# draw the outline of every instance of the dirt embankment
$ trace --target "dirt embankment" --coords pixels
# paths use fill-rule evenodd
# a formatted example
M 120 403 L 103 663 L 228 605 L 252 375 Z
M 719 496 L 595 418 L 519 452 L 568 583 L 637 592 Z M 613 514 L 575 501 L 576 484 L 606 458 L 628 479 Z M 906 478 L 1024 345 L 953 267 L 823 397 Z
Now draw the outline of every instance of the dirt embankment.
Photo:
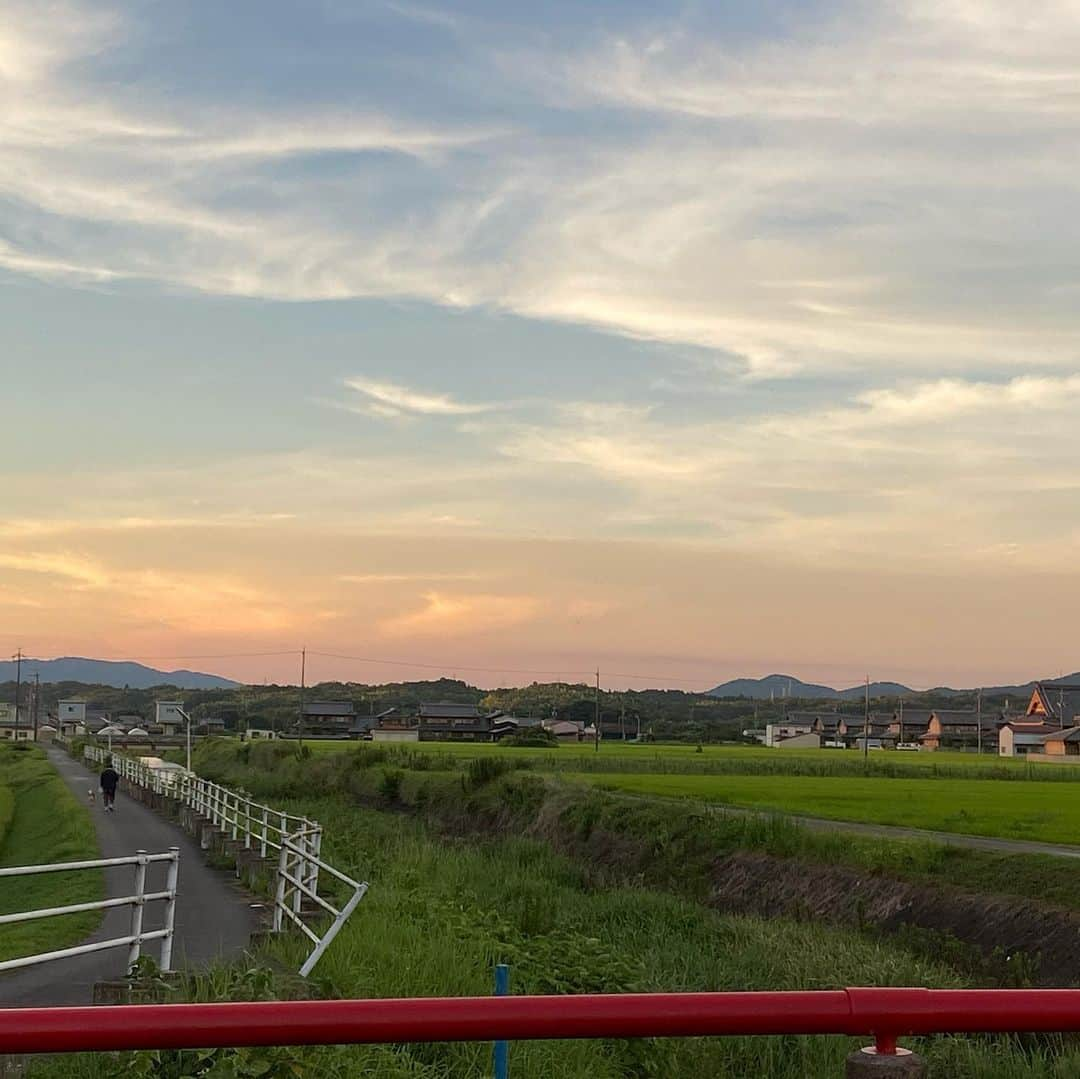
M 1080 913 L 1013 897 L 972 894 L 949 888 L 921 885 L 838 866 L 814 864 L 752 852 L 740 852 L 718 860 L 714 866 L 712 902 L 716 908 L 728 912 L 809 919 L 890 933 L 911 926 L 946 934 L 978 949 L 985 955 L 1023 953 L 1032 960 L 1035 979 L 1039 985 L 1066 987 L 1080 983 Z

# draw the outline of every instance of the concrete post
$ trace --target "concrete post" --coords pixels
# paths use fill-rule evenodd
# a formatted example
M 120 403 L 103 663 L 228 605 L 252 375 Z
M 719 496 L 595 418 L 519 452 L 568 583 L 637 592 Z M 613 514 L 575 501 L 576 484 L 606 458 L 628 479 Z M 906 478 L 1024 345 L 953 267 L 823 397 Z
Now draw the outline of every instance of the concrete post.
M 897 1047 L 893 1053 L 881 1053 L 874 1047 L 866 1047 L 851 1053 L 846 1059 L 845 1079 L 924 1079 L 927 1073 L 925 1060 L 908 1050 Z

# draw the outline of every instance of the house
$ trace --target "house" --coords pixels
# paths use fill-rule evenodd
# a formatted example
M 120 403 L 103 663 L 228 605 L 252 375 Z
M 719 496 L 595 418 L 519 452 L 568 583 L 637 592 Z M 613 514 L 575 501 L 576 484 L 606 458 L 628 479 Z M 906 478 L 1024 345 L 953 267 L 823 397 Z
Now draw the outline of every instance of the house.
M 843 718 L 838 712 L 814 714 L 813 732 L 820 735 L 822 744 L 826 747 L 837 748 L 842 748 L 845 743 L 840 729 L 840 725 Z M 803 715 L 803 713 L 790 713 L 789 719 L 798 715 Z M 812 713 L 804 713 L 808 716 Z
M 346 736 L 353 739 L 364 740 L 372 740 L 374 730 L 384 722 L 388 722 L 399 712 L 395 706 L 377 713 L 365 716 L 355 716 Z
M 821 749 L 821 735 L 811 731 L 805 731 L 774 740 L 771 745 L 774 749 Z
M 400 715 L 395 711 L 381 718 L 371 732 L 372 741 L 380 742 L 414 742 L 419 740 L 419 725 L 416 717 Z
M 490 741 L 492 722 L 503 715 L 500 711 L 482 715 L 476 705 L 443 702 L 439 703 L 420 703 L 418 717 L 419 740 Z
M 186 729 L 187 720 L 184 715 L 182 702 L 177 701 L 159 700 L 155 702 L 155 716 L 154 723 L 157 730 L 169 737 L 178 735 Z
M 1073 726 L 1065 729 L 1055 728 L 1043 738 L 1044 753 L 1048 757 L 1080 756 L 1080 726 Z
M 25 706 L 20 705 L 17 712 L 14 703 L 0 703 L 0 741 L 30 741 L 33 737 L 32 721 Z
M 1058 729 L 1071 727 L 1080 723 L 1080 685 L 1075 683 L 1053 682 L 1041 682 L 1036 684 L 1026 712 L 1026 717 L 1039 717 L 1045 722 L 1057 725 Z
M 583 734 L 583 724 L 566 720 L 552 720 L 543 725 L 546 730 L 561 742 L 578 742 L 582 740 Z
M 813 722 L 793 722 L 788 719 L 781 723 L 766 725 L 765 745 L 769 747 L 775 747 L 781 742 L 797 737 L 808 735 L 814 732 Z M 819 745 L 821 739 L 815 735 Z
M 87 717 L 87 705 L 85 700 L 79 699 L 64 699 L 57 702 L 57 719 L 62 731 L 67 724 L 82 725 Z
M 897 745 L 910 746 L 919 744 L 919 738 L 928 731 L 932 714 L 931 710 L 909 709 L 901 706 L 893 715 L 888 729 L 895 739 Z
M 1035 723 L 1025 717 L 1025 720 L 1014 720 L 1004 723 L 999 732 L 998 752 L 1000 756 L 1007 757 L 1021 756 L 1029 754 L 1040 754 L 1045 752 L 1045 737 L 1060 733 L 1062 729 L 1055 724 L 1048 724 L 1040 721 L 1038 717 L 1034 717 Z
M 275 740 L 278 736 L 276 731 L 268 728 L 252 727 L 248 727 L 241 735 L 241 741 Z
M 212 736 L 219 736 L 224 735 L 226 728 L 224 719 L 216 717 L 210 717 L 198 720 L 193 726 L 193 732 L 201 735 Z
M 305 737 L 322 738 L 348 738 L 356 720 L 355 705 L 350 701 L 313 701 L 304 703 L 302 714 L 302 732 Z
M 997 750 L 998 736 L 998 719 L 991 713 L 978 714 L 975 710 L 943 710 L 933 710 L 926 733 L 919 737 L 924 749 L 935 750 L 942 748 L 976 748 L 981 744 L 982 748 Z

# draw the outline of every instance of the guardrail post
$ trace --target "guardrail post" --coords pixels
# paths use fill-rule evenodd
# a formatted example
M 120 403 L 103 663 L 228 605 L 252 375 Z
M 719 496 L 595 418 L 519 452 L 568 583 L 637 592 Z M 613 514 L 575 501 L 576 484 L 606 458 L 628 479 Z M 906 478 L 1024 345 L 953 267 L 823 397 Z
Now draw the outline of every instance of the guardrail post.
M 879 1037 L 876 1046 L 866 1047 L 851 1053 L 845 1060 L 845 1079 L 925 1079 L 927 1072 L 925 1061 L 913 1052 L 896 1046 L 895 1038 Z
M 140 957 L 147 870 L 147 852 L 141 849 L 136 852 L 138 859 L 135 869 L 135 884 L 134 901 L 132 909 L 130 935 L 133 939 L 129 947 L 128 964 L 128 970 L 134 967 Z
M 288 852 L 284 834 L 281 840 L 273 917 L 273 931 L 279 933 L 282 929 L 283 911 L 285 906 L 286 888 L 286 875 L 288 871 Z
M 307 851 L 311 856 L 307 863 L 307 876 L 304 884 L 313 892 L 317 893 L 318 888 L 319 870 L 317 861 L 321 848 L 321 831 L 312 829 L 307 837 L 304 845 Z
M 265 858 L 267 854 L 268 828 L 268 821 L 269 809 L 265 805 L 262 808 L 261 825 L 260 857 Z
M 306 847 L 307 835 L 301 830 L 295 844 L 296 850 L 291 852 L 295 858 L 295 880 L 306 883 L 306 860 L 303 853 Z M 294 914 L 300 914 L 302 899 L 302 893 L 299 887 L 293 886 L 291 903 Z
M 161 941 L 160 968 L 164 972 L 169 972 L 171 967 L 174 933 L 176 898 L 179 864 L 179 848 L 174 846 L 170 848 L 171 859 L 168 864 L 166 890 L 169 894 L 165 902 L 164 929 L 167 934 Z

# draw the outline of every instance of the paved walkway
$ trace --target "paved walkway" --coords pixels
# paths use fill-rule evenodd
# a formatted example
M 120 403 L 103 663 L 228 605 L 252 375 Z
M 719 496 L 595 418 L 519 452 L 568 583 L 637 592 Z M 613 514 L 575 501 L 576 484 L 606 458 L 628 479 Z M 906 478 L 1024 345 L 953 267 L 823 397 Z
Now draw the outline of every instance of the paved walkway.
M 117 794 L 116 813 L 104 814 L 99 794 L 92 811 L 102 858 L 132 855 L 140 848 L 155 853 L 176 845 L 181 851 L 175 926 L 174 967 L 200 965 L 222 956 L 235 955 L 247 948 L 251 933 L 259 927 L 261 910 L 239 887 L 231 873 L 207 867 L 198 848 L 182 830 L 122 794 Z M 43 1005 L 74 1005 L 91 1003 L 93 983 L 125 973 L 126 949 L 119 948 L 34 966 L 0 976 L 0 1007 Z M 86 802 L 88 789 L 98 789 L 97 775 L 56 747 L 48 749 L 49 758 L 80 801 Z M 110 909 L 90 941 L 122 936 L 129 932 L 130 908 Z M 132 894 L 134 870 L 130 866 L 105 870 L 108 898 Z M 146 906 L 144 926 L 148 931 L 162 926 L 163 904 L 155 903 Z M 164 888 L 164 865 L 150 866 L 148 891 Z M 146 945 L 149 956 L 157 959 L 159 943 L 154 941 Z

